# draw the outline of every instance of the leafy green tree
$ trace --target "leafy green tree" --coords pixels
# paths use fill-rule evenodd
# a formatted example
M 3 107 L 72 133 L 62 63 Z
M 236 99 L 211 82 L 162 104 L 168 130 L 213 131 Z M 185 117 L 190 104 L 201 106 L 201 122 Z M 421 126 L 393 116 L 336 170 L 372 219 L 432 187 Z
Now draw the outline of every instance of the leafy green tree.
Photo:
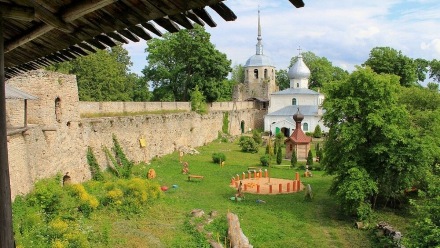
M 328 59 L 324 57 L 320 57 L 316 55 L 312 52 L 309 51 L 302 53 L 303 60 L 310 70 L 311 74 L 309 80 L 309 88 L 317 90 L 317 89 L 323 87 L 324 83 L 329 83 L 336 80 L 340 80 L 344 79 L 348 76 L 348 72 L 338 67 L 332 65 L 332 64 Z M 291 60 L 289 68 L 296 63 L 299 57 L 295 56 Z
M 412 85 L 416 85 L 418 78 L 419 74 L 422 74 L 423 69 L 417 67 L 423 65 L 423 61 L 421 59 L 417 65 L 414 60 L 402 54 L 402 52 L 389 47 L 374 47 L 370 52 L 369 58 L 365 62 L 362 66 L 368 66 L 372 68 L 376 73 L 394 74 L 400 77 L 400 84 L 407 87 Z
M 215 101 L 220 98 L 225 92 L 221 89 L 226 86 L 224 81 L 231 70 L 231 61 L 227 59 L 226 55 L 217 50 L 210 40 L 210 34 L 206 32 L 202 26 L 196 25 L 194 29 L 186 30 L 181 30 L 176 33 L 165 33 L 162 38 L 156 38 L 148 41 L 146 49 L 148 64 L 142 71 L 146 79 L 152 82 L 155 89 L 153 92 L 153 99 L 160 100 L 187 101 L 193 89 L 196 85 L 209 102 Z M 232 91 L 227 93 L 231 95 Z
M 83 57 L 79 57 L 74 60 L 53 65 L 47 69 L 57 71 L 64 73 L 75 74 L 77 77 L 79 100 L 84 101 L 132 101 L 138 78 L 136 74 L 130 72 L 129 68 L 132 64 L 128 55 L 128 51 L 120 45 L 104 50 L 99 50 L 95 53 Z M 145 80 L 146 87 L 137 90 L 146 91 L 141 94 L 148 94 L 148 85 Z
M 374 183 L 376 187 L 368 186 L 364 198 L 358 198 L 358 201 L 367 202 L 370 207 L 376 203 L 376 199 L 383 199 L 385 203 L 391 202 L 401 196 L 403 190 L 408 188 L 421 177 L 421 173 L 426 172 L 426 164 L 423 158 L 423 149 L 414 137 L 415 133 L 409 121 L 410 116 L 406 109 L 397 101 L 401 89 L 398 76 L 386 74 L 379 75 L 370 68 L 362 68 L 358 67 L 347 80 L 332 84 L 326 89 L 327 96 L 324 106 L 327 110 L 323 117 L 325 125 L 330 128 L 324 149 L 324 156 L 322 163 L 328 173 L 336 175 L 330 191 L 338 197 L 343 209 L 354 203 L 341 196 L 348 194 L 341 192 L 341 184 L 348 190 L 352 178 L 349 172 L 354 168 L 360 173 L 364 179 Z M 366 213 L 365 205 L 361 206 L 363 211 L 349 214 L 357 214 L 359 218 L 362 213 Z M 377 187 L 377 190 L 371 191 Z
M 427 88 L 430 90 L 437 92 L 440 90 L 439 85 L 438 83 L 429 82 L 427 85 Z
M 279 87 L 280 90 L 282 90 L 290 88 L 290 81 L 288 77 L 288 72 L 287 70 L 279 69 L 281 70 L 277 70 L 275 74 L 276 74 L 276 83 Z
M 429 64 L 430 69 L 429 70 L 429 78 L 431 78 L 435 80 L 436 82 L 440 83 L 440 60 L 434 59 Z
M 239 65 L 235 65 L 232 69 L 231 76 L 231 81 L 235 84 L 237 84 L 244 83 L 245 77 L 245 70 L 242 64 L 237 64 Z
M 195 88 L 192 92 L 191 95 L 191 110 L 196 112 L 200 114 L 203 114 L 207 112 L 207 109 L 205 101 L 205 97 L 203 95 L 199 90 L 197 84 Z
M 297 165 L 297 155 L 295 150 L 293 150 L 292 155 L 290 162 L 291 166 L 294 167 Z
M 276 160 L 276 161 L 279 166 L 282 162 L 282 151 L 281 146 L 278 146 L 277 154 L 275 155 L 277 155 Z
M 317 125 L 314 130 L 313 137 L 317 138 L 321 138 L 322 136 L 322 131 L 319 125 Z

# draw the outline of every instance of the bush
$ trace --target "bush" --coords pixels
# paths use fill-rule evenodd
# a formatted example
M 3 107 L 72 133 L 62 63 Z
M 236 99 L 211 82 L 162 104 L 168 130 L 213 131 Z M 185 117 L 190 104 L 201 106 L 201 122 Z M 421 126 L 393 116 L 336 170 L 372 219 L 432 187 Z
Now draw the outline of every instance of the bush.
M 267 155 L 264 155 L 260 157 L 260 161 L 263 167 L 264 166 L 269 166 L 270 164 L 270 159 L 269 155 L 265 154 Z
M 226 160 L 226 158 L 225 154 L 221 153 L 213 153 L 212 156 L 213 162 L 218 164 Z
M 257 153 L 258 151 L 258 145 L 253 138 L 246 136 L 241 136 L 239 142 L 239 146 L 240 146 L 242 151 L 245 152 Z
M 254 129 L 252 132 L 253 136 L 252 137 L 256 143 L 260 145 L 262 144 L 262 140 L 261 133 L 259 131 Z

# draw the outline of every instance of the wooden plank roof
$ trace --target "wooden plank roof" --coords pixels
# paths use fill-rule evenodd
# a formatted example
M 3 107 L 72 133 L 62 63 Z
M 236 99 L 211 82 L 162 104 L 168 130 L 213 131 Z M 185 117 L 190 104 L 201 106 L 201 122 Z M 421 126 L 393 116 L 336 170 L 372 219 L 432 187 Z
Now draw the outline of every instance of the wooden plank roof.
M 3 18 L 4 47 L 5 69 L 6 79 L 26 71 L 43 67 L 53 63 L 71 60 L 78 56 L 84 56 L 97 50 L 115 46 L 117 42 L 127 43 L 131 41 L 147 40 L 162 34 L 157 28 L 157 24 L 169 32 L 176 32 L 183 28 L 192 28 L 195 22 L 201 25 L 206 24 L 214 28 L 216 24 L 205 8 L 210 8 L 226 21 L 233 21 L 238 17 L 220 0 L 99 0 L 0 0 L 0 11 Z

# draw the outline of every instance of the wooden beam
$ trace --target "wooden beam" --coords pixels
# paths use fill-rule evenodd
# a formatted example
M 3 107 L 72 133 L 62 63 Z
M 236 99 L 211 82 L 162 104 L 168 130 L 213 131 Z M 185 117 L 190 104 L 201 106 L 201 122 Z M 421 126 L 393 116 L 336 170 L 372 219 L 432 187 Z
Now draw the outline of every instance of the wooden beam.
M 142 26 L 153 33 L 160 37 L 162 36 L 162 32 L 156 28 L 156 27 L 153 23 L 149 22 L 144 22 L 146 23 L 141 23 Z
M 103 43 L 108 46 L 111 47 L 113 47 L 117 45 L 112 39 L 105 35 L 101 34 L 96 36 L 95 35 L 95 39 L 96 39 L 102 43 Z
M 139 42 L 140 40 L 140 39 L 128 30 L 127 29 L 123 29 L 121 30 L 117 30 L 118 33 L 122 35 L 126 38 L 134 42 Z
M 115 32 L 110 32 L 105 34 L 115 40 L 125 44 L 128 44 L 129 42 L 126 38 L 119 34 Z
M 207 24 L 211 27 L 216 27 L 217 25 L 206 10 L 203 8 L 196 8 L 198 9 L 193 9 L 193 12 L 199 17 Z
M 55 15 L 51 12 L 44 8 L 40 6 L 34 6 L 35 8 L 35 17 L 42 21 L 43 22 L 53 27 L 66 33 L 71 33 L 75 30 L 74 26 L 68 23 L 67 23 L 63 20 Z
M 4 19 L 13 19 L 21 21 L 33 21 L 35 18 L 35 12 L 33 8 L 20 6 L 13 5 L 2 3 L 0 3 L 0 11 Z
M 102 8 L 110 4 L 119 1 L 117 0 L 75 0 L 75 5 L 70 7 L 66 12 L 62 14 L 62 19 L 67 22 L 70 22 L 88 14 L 92 12 Z
M 163 17 L 163 18 L 156 19 L 154 20 L 157 24 L 161 26 L 171 33 L 178 32 L 180 29 L 176 24 L 167 17 Z
M 149 40 L 152 39 L 152 36 L 148 33 L 141 27 L 137 26 L 132 26 L 134 27 L 129 27 L 128 30 L 132 32 L 139 37 L 145 40 Z
M 37 26 L 31 30 L 27 33 L 18 38 L 14 39 L 13 40 L 13 41 L 6 44 L 4 49 L 5 53 L 7 53 L 12 50 L 27 43 L 44 34 L 52 30 L 53 28 L 54 27 L 44 24 L 40 24 L 42 25 Z
M 300 8 L 305 6 L 304 2 L 302 1 L 304 0 L 289 0 L 296 8 Z
M 206 25 L 205 24 L 192 10 L 188 10 L 190 11 L 185 12 L 186 16 L 187 16 L 194 22 L 202 26 Z
M 10 179 L 8 159 L 7 137 L 6 118 L 5 82 L 4 39 L 4 30 L 2 13 L 0 13 L 0 247 L 9 248 L 15 247 L 12 228 L 12 205 L 11 196 Z
M 186 28 L 187 29 L 193 29 L 194 27 L 193 25 L 184 14 L 180 13 L 175 15 L 169 16 L 170 19 L 182 26 Z
M 226 21 L 233 21 L 237 19 L 237 17 L 233 11 L 226 6 L 223 2 L 219 2 L 219 3 L 212 5 L 209 6 L 215 11 Z

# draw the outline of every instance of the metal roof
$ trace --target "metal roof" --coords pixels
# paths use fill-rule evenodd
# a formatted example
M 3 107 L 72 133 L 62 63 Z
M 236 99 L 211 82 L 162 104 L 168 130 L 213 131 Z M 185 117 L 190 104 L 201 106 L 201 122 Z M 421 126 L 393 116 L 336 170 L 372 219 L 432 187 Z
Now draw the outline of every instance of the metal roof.
M 38 99 L 38 98 L 25 92 L 11 86 L 7 84 L 5 84 L 5 98 L 8 99 L 23 99 L 34 100 Z
M 284 90 L 272 93 L 271 95 L 287 95 L 296 94 L 313 95 L 317 95 L 321 94 L 317 92 L 309 89 L 301 88 L 289 88 Z
M 278 110 L 271 113 L 268 113 L 267 116 L 292 116 L 292 118 L 295 113 L 297 113 L 299 107 L 300 112 L 305 116 L 314 116 L 318 115 L 318 106 L 314 105 L 290 105 Z M 325 109 L 323 109 L 322 112 L 325 113 Z

